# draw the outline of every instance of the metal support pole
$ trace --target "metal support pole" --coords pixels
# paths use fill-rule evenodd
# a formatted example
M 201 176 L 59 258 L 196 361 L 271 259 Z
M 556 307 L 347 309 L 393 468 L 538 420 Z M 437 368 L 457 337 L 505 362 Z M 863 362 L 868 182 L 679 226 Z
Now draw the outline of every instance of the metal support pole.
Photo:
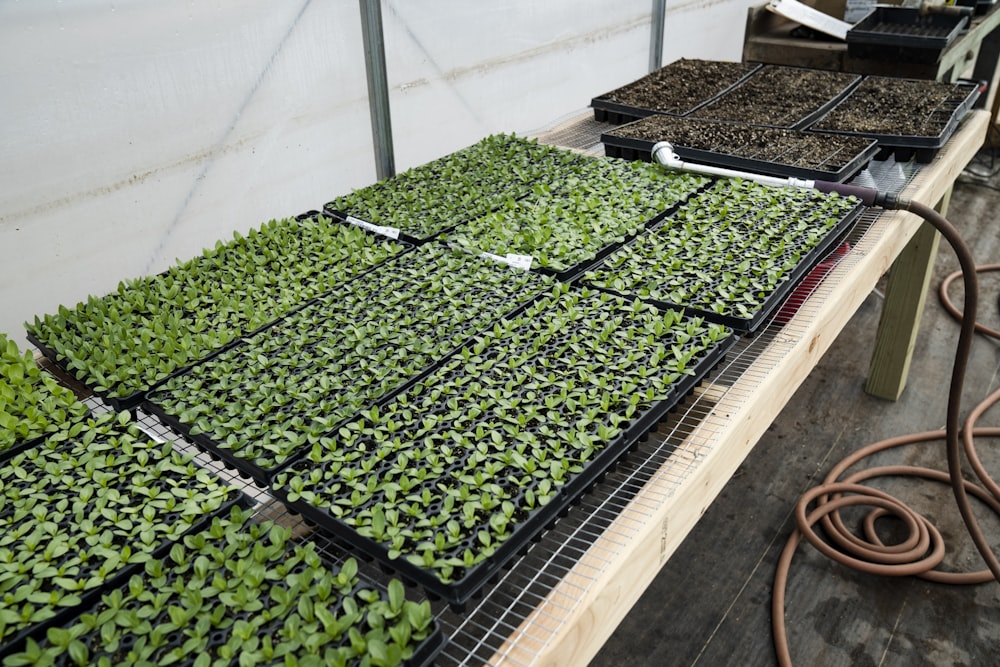
M 395 175 L 393 146 L 381 12 L 381 0 L 359 0 L 369 99 L 377 178 L 381 180 Z
M 649 61 L 649 71 L 652 72 L 658 69 L 662 66 L 662 56 L 664 33 L 665 14 L 666 0 L 653 0 L 652 5 L 652 16 Z

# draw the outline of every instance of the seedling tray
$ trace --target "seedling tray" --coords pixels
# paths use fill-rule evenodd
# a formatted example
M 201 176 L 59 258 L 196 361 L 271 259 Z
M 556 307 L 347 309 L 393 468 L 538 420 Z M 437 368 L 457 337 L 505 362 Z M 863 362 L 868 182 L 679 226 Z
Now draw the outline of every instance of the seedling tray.
M 550 445 L 566 447 L 559 460 L 576 462 L 579 468 L 566 474 L 564 484 L 552 486 L 552 494 L 544 504 L 531 504 L 527 495 L 538 491 L 538 484 L 550 483 L 551 470 L 541 476 L 535 475 L 529 485 L 502 492 L 497 498 L 497 505 L 475 519 L 477 528 L 467 528 L 465 537 L 456 546 L 437 548 L 439 558 L 460 557 L 466 549 L 479 550 L 483 527 L 488 530 L 500 511 L 500 501 L 510 502 L 515 516 L 520 516 L 508 528 L 511 532 L 484 560 L 458 569 L 454 579 L 448 582 L 439 577 L 435 569 L 413 563 L 404 556 L 391 559 L 388 542 L 360 534 L 357 528 L 327 509 L 335 504 L 338 499 L 346 500 L 351 492 L 344 477 L 337 477 L 349 466 L 363 466 L 364 460 L 349 454 L 351 463 L 346 463 L 330 478 L 323 477 L 330 460 L 318 464 L 307 454 L 285 470 L 278 488 L 272 490 L 291 510 L 332 533 L 362 553 L 424 588 L 431 597 L 443 599 L 459 610 L 487 584 L 493 581 L 551 525 L 584 493 L 590 489 L 698 383 L 719 363 L 734 342 L 731 332 L 703 349 L 700 341 L 692 349 L 702 350 L 688 367 L 691 375 L 683 375 L 672 383 L 667 393 L 659 392 L 663 396 L 627 417 L 619 432 L 601 445 L 583 464 L 576 458 L 579 454 L 570 441 Z M 537 331 L 543 336 L 533 347 L 533 340 L 522 347 L 500 350 L 500 344 L 487 341 L 454 353 L 434 375 L 399 400 L 379 412 L 383 418 L 392 421 L 400 406 L 417 406 L 411 399 L 422 395 L 437 396 L 437 392 L 444 392 L 435 400 L 441 409 L 424 412 L 421 407 L 420 419 L 397 427 L 396 434 L 406 444 L 404 454 L 420 462 L 419 448 L 428 446 L 422 439 L 420 428 L 426 428 L 429 420 L 436 421 L 444 435 L 454 428 L 476 430 L 479 424 L 493 423 L 506 409 L 501 398 L 485 398 L 472 419 L 473 423 L 458 427 L 450 422 L 449 411 L 462 409 L 448 404 L 458 388 L 469 382 L 492 383 L 493 378 L 504 377 L 507 371 L 501 369 L 500 362 L 512 358 L 525 360 L 518 367 L 526 377 L 537 377 L 540 360 L 550 359 L 554 365 L 563 368 L 563 350 L 572 348 L 574 337 L 579 331 L 561 320 L 559 328 L 544 334 L 547 320 L 535 321 L 536 313 L 548 312 L 553 304 L 539 302 L 538 307 L 529 309 L 524 318 L 508 321 L 509 329 L 501 329 L 498 340 L 508 340 L 506 331 L 522 331 L 517 340 L 528 339 L 527 333 Z M 420 496 L 423 488 L 440 494 L 437 501 L 428 497 L 424 516 L 435 515 L 443 510 L 438 504 L 450 495 L 440 486 L 462 484 L 463 472 L 482 466 L 487 467 L 492 457 L 479 464 L 478 453 L 483 455 L 483 447 L 514 451 L 520 440 L 497 423 L 481 439 L 457 445 L 449 439 L 446 443 L 457 459 L 444 467 L 442 473 L 427 476 L 418 486 L 405 492 L 407 497 Z M 522 389 L 514 392 L 522 402 L 520 410 L 543 409 L 544 396 L 558 396 L 559 389 L 549 384 L 541 395 L 524 382 Z M 349 511 L 357 518 L 380 511 L 403 511 L 398 503 L 381 504 L 380 496 L 373 497 Z M 390 457 L 379 459 L 365 478 L 394 481 L 393 470 L 398 461 Z M 470 354 L 496 360 L 495 372 L 489 370 L 474 377 L 467 375 L 466 364 Z M 623 309 L 634 308 L 630 303 L 592 293 L 584 298 L 587 303 L 618 303 L 615 310 L 598 310 L 593 313 L 625 313 Z M 628 381 L 610 373 L 608 390 L 620 392 L 608 400 L 615 401 L 613 411 L 623 409 L 622 401 L 627 401 L 618 384 Z M 510 475 L 521 474 L 508 471 L 507 463 L 479 489 L 484 489 L 495 483 L 501 488 L 512 483 Z M 376 442 L 383 442 L 378 435 L 365 435 L 360 441 L 344 442 L 341 452 L 353 452 L 360 448 L 367 450 L 367 438 L 377 438 Z M 378 415 L 364 416 L 366 428 L 379 429 Z M 318 507 L 300 494 L 314 492 L 324 507 Z M 353 424 L 341 430 L 341 437 L 349 440 L 348 434 L 356 428 Z M 569 362 L 561 375 L 554 370 L 558 377 L 566 377 L 576 362 Z M 596 425 L 612 423 L 606 420 L 594 422 L 593 433 L 600 433 Z M 461 500 L 450 511 L 462 515 Z M 571 409 L 561 418 L 572 420 L 575 409 Z M 675 340 L 672 333 L 663 333 L 663 341 Z M 677 330 L 681 331 L 688 321 L 682 317 Z M 522 426 L 521 435 L 536 427 Z M 654 316 L 642 317 L 643 326 Z M 640 383 L 635 391 L 644 392 L 644 385 Z M 304 488 L 295 482 L 308 479 Z M 664 373 L 663 369 L 657 369 L 652 374 Z M 573 359 L 582 353 L 574 350 Z M 622 360 L 614 355 L 615 364 Z M 636 323 L 621 326 L 641 326 Z M 689 348 L 686 342 L 681 348 Z
M 789 129 L 803 129 L 830 109 L 863 79 L 860 75 L 834 71 L 776 65 L 766 65 L 717 98 L 692 113 L 690 117 Z
M 320 437 L 307 428 L 313 419 L 340 417 L 325 430 L 334 431 L 360 408 L 381 404 L 437 368 L 442 358 L 497 320 L 519 310 L 550 288 L 551 280 L 505 268 L 433 244 L 384 264 L 379 272 L 362 276 L 345 284 L 343 290 L 325 295 L 209 360 L 191 368 L 149 394 L 143 406 L 181 436 L 264 487 L 293 457 L 292 451 L 279 450 L 231 429 L 225 424 L 216 433 L 192 432 L 195 422 L 204 416 L 215 427 L 213 410 L 199 406 L 221 405 L 214 413 L 243 404 L 237 412 L 258 419 L 285 442 L 297 437 Z M 259 383 L 284 384 L 272 411 L 246 399 L 253 387 Z M 329 384 L 313 399 L 300 398 L 299 391 L 318 392 L 309 379 L 320 374 Z M 331 326 L 330 321 L 363 329 L 348 336 L 339 325 Z M 266 360 L 276 353 L 291 355 L 276 360 L 273 372 Z M 211 368 L 217 363 L 228 369 L 218 378 Z M 440 290 L 433 293 L 423 284 L 428 281 L 442 285 Z M 180 417 L 194 405 L 198 416 Z M 197 384 L 199 388 L 186 393 L 184 384 Z M 357 344 L 342 345 L 335 341 L 355 339 Z M 219 440 L 235 437 L 232 448 Z M 404 302 L 398 300 L 404 291 L 413 295 Z M 238 387 L 231 387 L 233 377 L 243 381 Z M 179 395 L 172 410 L 171 394 Z
M 629 235 L 622 241 L 607 244 L 599 249 L 589 258 L 576 263 L 564 269 L 554 269 L 549 267 L 537 266 L 537 261 L 534 257 L 511 254 L 501 256 L 484 252 L 478 255 L 499 263 L 522 267 L 530 260 L 530 267 L 525 269 L 543 275 L 551 277 L 562 282 L 570 283 L 580 278 L 586 271 L 600 263 L 604 258 L 610 255 L 636 237 L 660 222 L 682 202 L 680 202 L 657 214 L 641 224 L 641 229 L 635 233 Z M 460 251 L 464 246 L 449 241 L 449 247 Z
M 630 164 L 626 161 L 596 158 L 590 169 L 576 173 L 561 187 L 534 199 L 507 203 L 503 209 L 460 226 L 443 238 L 450 246 L 569 282 L 636 235 L 656 224 L 679 205 L 703 189 L 709 181 L 705 176 L 665 171 L 653 165 Z M 548 256 L 544 266 L 539 258 L 543 254 Z M 585 194 L 596 190 L 601 194 Z
M 686 115 L 712 101 L 760 68 L 760 64 L 719 61 L 681 59 L 621 87 L 591 99 L 595 120 L 615 124 L 626 123 L 655 114 L 664 114 L 678 116 Z
M 981 93 L 983 83 L 965 80 L 949 83 L 924 80 L 869 76 L 824 116 L 808 127 L 808 131 L 813 132 L 869 137 L 878 141 L 880 150 L 875 159 L 886 159 L 891 156 L 901 162 L 914 159 L 919 163 L 929 163 L 952 136 Z M 908 130 L 896 130 L 903 126 Z
M 608 156 L 652 161 L 651 148 L 660 141 L 669 141 L 675 152 L 682 160 L 769 175 L 838 182 L 845 182 L 865 168 L 878 151 L 877 141 L 858 137 L 844 137 L 851 145 L 824 142 L 817 134 L 723 122 L 656 116 L 643 119 L 602 134 L 601 138 Z M 698 145 L 686 145 L 687 140 Z
M 438 237 L 458 225 L 496 209 L 509 198 L 518 199 L 530 196 L 536 186 L 560 182 L 565 174 L 595 158 L 511 135 L 493 135 L 475 144 L 328 202 L 323 207 L 328 214 L 369 230 L 420 245 Z
M 984 15 L 990 11 L 996 3 L 996 0 L 956 0 L 955 5 L 962 7 L 972 7 L 974 15 L 979 16 Z
M 80 598 L 76 604 L 58 607 L 54 615 L 25 627 L 4 639 L 0 639 L 0 656 L 21 650 L 28 638 L 41 639 L 48 628 L 64 625 L 78 615 L 81 610 L 100 599 L 102 594 L 121 585 L 133 575 L 142 572 L 143 562 L 132 562 L 108 573 L 103 582 L 87 590 L 73 592 Z M 206 528 L 213 518 L 229 511 L 234 507 L 250 508 L 254 502 L 241 491 L 230 489 L 228 494 L 230 498 L 224 501 L 215 509 L 194 520 L 186 531 L 173 537 L 161 536 L 159 544 L 146 552 L 153 558 L 164 558 L 171 548 L 185 536 Z M 16 450 L 9 450 L 0 454 L 0 469 L 8 466 L 22 452 L 29 448 L 19 446 Z M 76 497 L 80 487 L 66 486 L 61 497 L 50 498 L 54 503 Z M 74 577 L 82 581 L 88 576 L 87 572 L 95 572 L 100 566 L 100 556 L 92 554 L 93 560 L 87 571 Z M 133 544 L 118 536 L 113 548 L 119 549 Z M 78 532 L 77 526 L 70 520 L 68 527 L 70 532 Z M 17 479 L 8 482 L 8 488 L 17 489 Z M 72 448 L 75 442 L 68 439 L 62 448 Z M 128 486 L 128 478 L 124 478 L 120 485 Z M 58 554 L 52 561 L 57 565 L 60 558 Z M 59 527 L 64 530 L 68 525 L 60 522 Z M 134 536 L 132 540 L 138 540 L 138 536 Z M 104 471 L 98 468 L 98 474 Z M 58 587 L 53 583 L 52 588 Z
M 377 242 L 339 221 L 328 221 L 326 217 L 305 235 L 303 225 L 272 221 L 253 231 L 247 238 L 261 237 L 260 246 L 265 250 L 251 259 L 239 241 L 210 251 L 164 273 L 177 270 L 178 281 L 172 285 L 173 293 L 161 298 L 169 289 L 155 277 L 141 280 L 140 296 L 144 299 L 143 312 L 136 314 L 130 310 L 132 286 L 105 296 L 122 315 L 121 322 L 72 342 L 72 353 L 83 359 L 100 346 L 101 335 L 110 335 L 112 343 L 124 347 L 138 378 L 131 380 L 118 379 L 111 391 L 95 391 L 96 380 L 90 372 L 73 368 L 71 362 L 41 340 L 29 327 L 28 339 L 61 371 L 92 390 L 94 394 L 117 411 L 134 409 L 159 382 L 264 327 L 318 296 L 338 287 L 337 283 L 374 270 L 380 262 L 413 249 L 410 244 Z M 175 329 L 197 319 L 206 325 L 185 349 L 179 336 L 172 340 L 191 354 L 187 361 L 139 344 L 140 334 L 133 327 L 147 317 L 149 325 L 142 333 L 159 340 L 167 334 L 154 333 L 158 327 Z M 229 290 L 237 291 L 249 285 L 258 291 L 252 312 L 220 309 L 219 302 L 231 305 L 238 299 Z M 194 290 L 214 306 L 190 309 L 187 290 Z M 93 323 L 93 314 L 79 317 L 71 312 L 65 331 L 77 328 L 77 322 Z M 94 373 L 119 372 L 127 366 L 118 360 L 117 366 L 97 368 Z M 271 278 L 270 263 L 278 263 L 284 282 Z M 222 300 L 206 299 L 216 287 L 226 292 Z M 312 211 L 295 217 L 296 222 L 320 216 Z M 210 334 L 218 324 L 228 334 L 217 337 Z M 158 381 L 150 370 L 160 369 L 166 375 Z M 343 238 L 334 236 L 339 229 L 352 230 Z M 243 260 L 242 264 L 231 262 L 230 251 Z M 305 247 L 290 245 L 305 238 Z M 359 260 L 359 251 L 373 253 Z M 325 255 L 329 243 L 335 250 Z M 127 394 L 129 388 L 144 387 Z M 229 271 L 236 264 L 240 270 Z
M 864 210 L 864 206 L 859 201 L 840 216 L 816 244 L 802 255 L 794 266 L 788 269 L 781 281 L 772 286 L 749 316 L 719 313 L 690 302 L 675 302 L 644 293 L 643 285 L 664 283 L 673 274 L 674 268 L 661 268 L 660 264 L 648 265 L 651 249 L 639 250 L 638 245 L 652 240 L 640 237 L 622 249 L 623 253 L 635 253 L 645 265 L 647 270 L 642 276 L 642 283 L 634 287 L 628 285 L 614 286 L 616 255 L 610 256 L 602 266 L 595 267 L 596 274 L 591 272 L 581 280 L 584 285 L 629 299 L 641 299 L 662 308 L 682 309 L 688 314 L 721 324 L 747 335 L 755 334 L 780 307 L 795 287 L 849 231 Z M 736 258 L 723 265 L 706 265 L 701 271 L 717 276 L 715 283 L 699 287 L 692 297 L 708 294 L 719 288 L 718 279 L 725 273 L 738 273 L 735 265 L 740 259 Z M 668 218 L 660 227 L 651 231 L 651 236 L 673 224 L 680 224 Z M 795 249 L 791 247 L 772 257 L 778 262 Z M 699 245 L 701 237 L 695 236 L 683 241 L 686 247 L 691 244 Z M 669 251 L 661 250 L 652 254 L 659 256 Z M 680 275 L 685 275 L 686 267 L 681 267 Z M 728 303 L 739 303 L 739 301 L 722 299 Z M 687 283 L 693 283 L 695 279 L 689 277 Z
M 944 49 L 951 45 L 968 24 L 969 17 L 938 13 L 922 13 L 920 9 L 901 7 L 878 7 L 847 31 L 848 55 L 853 58 L 866 59 L 877 59 L 928 64 L 938 61 Z
M 340 561 L 327 552 L 325 539 L 319 546 L 298 544 L 289 536 L 275 536 L 273 524 L 253 521 L 245 511 L 222 514 L 218 525 L 210 521 L 198 527 L 198 541 L 183 545 L 178 557 L 187 561 L 179 565 L 172 550 L 156 554 L 153 574 L 141 564 L 128 574 L 138 576 L 136 581 L 123 579 L 95 594 L 58 621 L 49 621 L 33 635 L 43 653 L 55 649 L 45 632 L 54 627 L 70 632 L 88 656 L 88 664 L 97 664 L 100 659 L 120 659 L 133 650 L 146 650 L 144 664 L 160 664 L 170 657 L 170 664 L 192 666 L 201 654 L 210 654 L 217 663 L 224 646 L 232 647 L 241 622 L 251 624 L 257 637 L 272 637 L 276 645 L 282 641 L 280 631 L 291 615 L 315 615 L 321 604 L 328 613 L 327 622 L 345 615 L 345 598 L 352 597 L 362 616 L 352 627 L 364 634 L 370 602 L 365 596 L 375 592 L 380 602 L 393 599 L 388 590 L 347 561 Z M 270 593 L 292 595 L 285 581 L 266 578 L 260 583 L 268 588 L 268 593 L 257 598 L 260 609 L 252 612 L 206 595 L 191 619 L 175 614 L 189 605 L 187 594 L 178 592 L 177 583 L 196 581 L 203 584 L 219 576 L 230 585 L 220 595 L 234 595 L 235 568 L 249 563 L 274 573 L 284 566 L 290 574 L 300 575 L 310 568 L 316 583 L 318 577 L 325 577 L 325 597 L 314 588 L 301 591 L 299 598 L 283 605 Z M 99 622 L 92 630 L 80 626 L 81 617 L 88 614 L 98 618 L 114 613 L 115 606 L 136 612 L 154 628 L 174 626 L 161 645 L 151 650 L 148 630 L 141 639 L 119 623 L 112 641 L 118 642 L 111 648 Z M 412 656 L 401 663 L 405 667 L 429 667 L 447 642 L 439 624 L 432 617 L 427 635 L 414 646 Z M 344 627 L 336 639 L 328 635 L 322 649 L 329 650 L 350 645 L 350 631 Z M 197 571 L 198 559 L 208 560 L 219 551 L 230 556 L 224 565 L 212 562 L 212 569 L 204 573 Z M 196 633 L 196 626 L 210 619 L 206 607 L 226 610 L 224 618 L 210 622 L 207 631 Z M 203 642 L 178 661 L 171 653 L 194 638 Z M 48 657 L 54 665 L 75 665 L 67 649 Z M 284 540 L 284 550 L 271 551 L 278 543 L 273 540 Z M 354 575 L 340 582 L 349 564 Z M 245 545 L 254 545 L 252 553 L 241 553 Z M 266 621 L 259 617 L 267 612 L 276 614 Z M 403 606 L 413 601 L 402 598 Z M 211 533 L 213 526 L 222 533 Z

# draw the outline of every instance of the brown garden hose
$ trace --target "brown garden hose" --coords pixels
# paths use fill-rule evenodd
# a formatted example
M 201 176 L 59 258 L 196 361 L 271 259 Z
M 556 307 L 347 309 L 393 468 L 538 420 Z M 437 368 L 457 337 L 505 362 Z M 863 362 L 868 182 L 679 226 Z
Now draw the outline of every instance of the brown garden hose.
M 962 313 L 953 303 L 948 294 L 948 290 L 951 284 L 954 280 L 962 275 L 962 271 L 956 271 L 945 278 L 942 282 L 939 289 L 939 297 L 942 304 L 946 311 L 953 316 L 956 320 L 961 321 L 962 317 Z M 977 322 L 975 326 L 977 332 L 988 336 L 1000 340 L 1000 330 L 989 328 Z M 982 273 L 1000 270 L 1000 264 L 980 265 L 976 270 L 978 273 Z
M 921 433 L 889 439 L 865 447 L 843 460 L 828 474 L 823 483 L 806 492 L 795 506 L 796 528 L 789 537 L 777 563 L 772 596 L 772 633 L 779 666 L 792 665 L 784 618 L 785 593 L 791 559 L 803 538 L 833 560 L 863 572 L 891 576 L 919 576 L 936 582 L 958 584 L 981 583 L 1000 579 L 1000 562 L 992 551 L 971 509 L 969 494 L 977 497 L 1000 515 L 1000 488 L 981 464 L 975 450 L 975 437 L 1000 437 L 1000 428 L 976 428 L 976 420 L 1000 399 L 999 389 L 973 409 L 965 423 L 961 423 L 961 392 L 975 331 L 1000 339 L 1000 333 L 975 323 L 978 296 L 977 271 L 997 270 L 1000 264 L 976 268 L 970 251 L 953 226 L 941 215 L 924 204 L 900 200 L 894 207 L 915 213 L 938 229 L 956 252 L 962 270 L 948 277 L 941 289 L 942 300 L 961 325 L 952 373 L 945 430 Z M 944 557 L 944 545 L 939 531 L 926 519 L 891 495 L 859 483 L 879 476 L 912 476 L 950 484 L 964 522 L 987 568 L 978 572 L 960 573 L 943 572 L 936 569 Z M 946 444 L 948 472 L 913 466 L 884 466 L 860 471 L 842 480 L 840 476 L 855 463 L 877 452 L 904 445 L 943 440 Z M 908 537 L 899 544 L 885 546 L 876 534 L 875 520 L 888 515 L 896 517 L 908 527 Z M 839 508 L 858 505 L 872 507 L 863 523 L 864 538 L 858 537 L 846 528 L 839 514 Z M 964 308 L 960 313 L 946 298 L 948 283 L 961 274 L 965 285 Z M 961 454 L 963 450 L 982 486 L 963 479 Z M 813 527 L 821 525 L 832 546 L 818 536 Z

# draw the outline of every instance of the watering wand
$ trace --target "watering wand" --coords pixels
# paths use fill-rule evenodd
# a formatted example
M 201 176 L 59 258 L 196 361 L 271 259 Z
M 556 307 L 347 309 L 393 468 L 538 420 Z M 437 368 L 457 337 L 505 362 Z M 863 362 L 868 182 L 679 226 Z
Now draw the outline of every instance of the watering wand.
M 835 192 L 842 195 L 858 197 L 866 206 L 877 206 L 888 209 L 899 208 L 899 201 L 894 193 L 881 192 L 874 188 L 846 184 L 837 182 L 786 177 L 775 177 L 725 168 L 685 162 L 674 152 L 673 147 L 669 142 L 662 141 L 655 144 L 651 150 L 653 158 L 660 164 L 670 169 L 693 172 L 729 178 L 739 178 L 756 182 L 767 186 L 792 188 L 815 189 L 825 193 Z
M 826 181 L 775 177 L 704 165 L 688 163 L 680 159 L 669 142 L 659 142 L 650 149 L 654 160 L 667 168 L 724 177 L 739 178 L 774 187 L 803 188 L 858 197 L 865 205 L 912 212 L 936 228 L 956 252 L 966 291 L 948 398 L 946 427 L 944 434 L 949 472 L 943 476 L 950 484 L 964 523 L 988 569 L 982 573 L 988 578 L 1000 582 L 1000 564 L 971 509 L 968 485 L 962 474 L 961 448 L 963 443 L 977 475 L 996 500 L 1000 503 L 1000 487 L 977 465 L 971 438 L 975 430 L 971 426 L 978 411 L 1000 400 L 1000 391 L 993 395 L 974 410 L 964 430 L 961 418 L 961 395 L 975 331 L 978 296 L 977 268 L 970 250 L 953 225 L 930 206 L 872 188 Z M 791 665 L 784 620 L 784 596 L 789 564 L 797 544 L 804 538 L 834 560 L 865 572 L 897 575 L 930 574 L 943 557 L 943 547 L 915 564 L 900 562 L 898 548 L 866 542 L 849 553 L 826 550 L 826 545 L 814 532 L 813 525 L 818 522 L 830 523 L 825 517 L 847 505 L 866 505 L 882 508 L 874 511 L 893 514 L 913 526 L 911 540 L 917 531 L 926 535 L 933 526 L 927 527 L 926 521 L 890 496 L 861 485 L 828 482 L 805 494 L 796 507 L 796 527 L 780 557 L 775 579 L 772 603 L 772 626 L 779 665 Z M 807 514 L 805 506 L 820 496 L 829 501 Z M 894 473 L 913 475 L 912 469 Z

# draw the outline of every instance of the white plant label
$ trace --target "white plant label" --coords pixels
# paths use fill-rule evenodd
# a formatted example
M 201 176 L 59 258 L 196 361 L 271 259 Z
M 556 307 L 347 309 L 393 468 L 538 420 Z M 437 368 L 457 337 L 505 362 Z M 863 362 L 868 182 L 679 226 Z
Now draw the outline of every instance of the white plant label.
M 770 0 L 767 8 L 771 11 L 781 15 L 791 20 L 842 40 L 846 39 L 847 32 L 853 25 L 831 16 L 795 0 Z
M 533 262 L 533 256 L 514 254 L 508 253 L 505 257 L 506 262 L 517 269 L 530 270 Z
M 394 239 L 398 239 L 400 232 L 400 230 L 396 228 L 384 226 L 379 226 L 349 215 L 346 218 L 346 222 L 365 229 L 388 237 Z
M 509 265 L 509 266 L 523 270 L 529 270 L 533 261 L 533 256 L 520 255 L 509 253 L 504 256 L 497 255 L 487 252 L 481 252 L 479 256 L 485 258 Z

